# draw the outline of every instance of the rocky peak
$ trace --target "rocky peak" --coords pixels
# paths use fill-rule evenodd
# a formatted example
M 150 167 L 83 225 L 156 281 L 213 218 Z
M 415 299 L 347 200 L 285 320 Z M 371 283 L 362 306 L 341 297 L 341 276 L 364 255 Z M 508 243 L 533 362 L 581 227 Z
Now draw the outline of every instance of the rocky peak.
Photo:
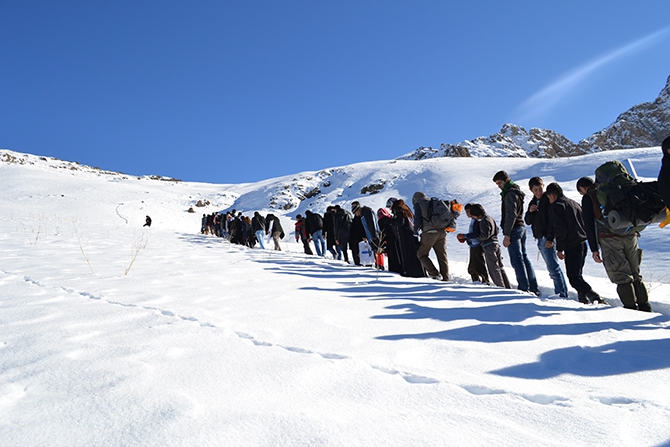
M 485 137 L 480 137 L 454 144 L 442 143 L 439 149 L 424 146 L 397 159 L 413 160 L 442 157 L 521 157 L 550 158 L 580 155 L 607 150 L 658 146 L 670 133 L 670 76 L 665 87 L 654 102 L 643 103 L 635 106 L 620 115 L 613 124 L 576 144 L 564 136 L 552 130 L 533 128 L 528 131 L 521 126 L 506 123 L 498 133 Z
M 664 88 L 654 102 L 647 102 L 635 106 L 620 115 L 613 124 L 581 141 L 578 146 L 589 151 L 596 151 L 658 146 L 670 133 L 670 76 Z

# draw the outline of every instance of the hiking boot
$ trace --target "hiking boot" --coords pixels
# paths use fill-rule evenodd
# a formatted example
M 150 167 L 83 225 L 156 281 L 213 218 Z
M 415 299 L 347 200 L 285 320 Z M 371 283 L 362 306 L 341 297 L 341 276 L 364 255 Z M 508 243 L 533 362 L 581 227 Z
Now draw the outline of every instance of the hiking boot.
M 590 304 L 590 301 L 583 295 L 579 294 L 578 297 L 578 301 L 583 304 Z
M 437 273 L 439 274 L 433 275 L 429 275 L 429 278 L 436 280 L 442 280 L 442 278 L 441 274 Z
M 606 304 L 606 303 L 596 292 L 592 291 L 588 293 L 587 292 L 587 297 L 590 299 L 591 303 Z

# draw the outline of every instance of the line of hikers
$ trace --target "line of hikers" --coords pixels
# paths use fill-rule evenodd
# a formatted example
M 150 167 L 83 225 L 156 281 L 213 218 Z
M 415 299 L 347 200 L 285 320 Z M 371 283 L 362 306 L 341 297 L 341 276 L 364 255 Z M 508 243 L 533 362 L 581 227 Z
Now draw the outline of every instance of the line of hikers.
M 596 170 L 596 179 L 582 176 L 575 186 L 582 197 L 581 204 L 565 196 L 562 187 L 554 182 L 546 186 L 540 177 L 531 178 L 528 184 L 532 197 L 524 214 L 524 193 L 505 171 L 498 171 L 492 179 L 501 191 L 501 229 L 480 203 L 467 203 L 464 208 L 457 200 L 444 201 L 417 191 L 412 198 L 413 211 L 402 199 L 389 198 L 385 207 L 375 211 L 357 201 L 351 202 L 351 213 L 338 205 L 329 206 L 323 216 L 309 210 L 295 218 L 295 242 L 302 242 L 306 254 L 313 255 L 310 242 L 314 243 L 317 257 L 330 252 L 333 258 L 349 263 L 349 250 L 354 265 L 372 265 L 384 269 L 384 253 L 388 260 L 388 270 L 409 277 L 427 277 L 448 282 L 449 274 L 446 246 L 446 233 L 455 231 L 457 218 L 464 209 L 470 220 L 468 232 L 456 234 L 458 242 L 469 244 L 468 271 L 473 281 L 510 289 L 511 285 L 504 268 L 498 234 L 502 230 L 502 246 L 506 248 L 517 282 L 517 289 L 540 295 L 534 269 L 526 250 L 526 224 L 530 227 L 558 297 L 568 297 L 567 283 L 559 262 L 563 260 L 568 282 L 577 292 L 578 300 L 584 304 L 605 302 L 583 277 L 583 268 L 589 247 L 595 263 L 602 263 L 611 282 L 617 285 L 617 293 L 625 308 L 649 312 L 648 292 L 640 274 L 641 250 L 638 245 L 639 233 L 651 222 L 661 222 L 661 228 L 670 222 L 670 211 L 665 205 L 670 199 L 670 136 L 662 143 L 663 159 L 658 182 L 637 182 L 619 162 L 607 162 Z M 279 241 L 285 236 L 278 218 L 270 213 L 265 218 L 256 211 L 252 219 L 234 210 L 223 215 L 203 216 L 203 233 L 212 232 L 233 242 L 253 247 L 257 241 L 264 248 L 264 237 L 271 234 L 277 250 L 281 250 Z M 438 263 L 437 268 L 429 257 L 430 250 L 434 250 Z

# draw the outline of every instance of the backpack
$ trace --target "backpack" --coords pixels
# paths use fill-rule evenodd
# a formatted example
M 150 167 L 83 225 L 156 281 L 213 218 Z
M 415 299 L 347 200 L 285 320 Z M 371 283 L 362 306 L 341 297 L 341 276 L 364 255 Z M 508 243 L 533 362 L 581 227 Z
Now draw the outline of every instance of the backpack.
M 596 169 L 596 197 L 602 211 L 603 218 L 607 219 L 608 225 L 611 229 L 618 230 L 625 229 L 626 233 L 642 231 L 648 224 L 657 222 L 664 208 L 664 204 L 658 191 L 657 182 L 639 182 L 629 174 L 623 164 L 617 161 L 608 161 Z
M 459 215 L 453 211 L 450 203 L 436 198 L 430 198 L 428 205 L 428 215 L 426 220 L 430 222 L 431 226 L 438 228 L 443 228 L 449 232 L 454 232 L 456 229 L 456 218 Z

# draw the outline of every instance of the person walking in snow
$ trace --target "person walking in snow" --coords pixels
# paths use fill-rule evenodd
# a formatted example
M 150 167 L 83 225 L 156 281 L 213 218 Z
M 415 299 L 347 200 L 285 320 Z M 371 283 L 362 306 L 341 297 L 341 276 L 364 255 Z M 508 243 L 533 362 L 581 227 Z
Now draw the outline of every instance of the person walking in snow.
M 326 248 L 326 242 L 323 236 L 323 219 L 320 214 L 307 210 L 305 213 L 306 232 L 311 238 L 314 244 L 316 250 L 317 256 L 325 256 Z
M 498 227 L 494 219 L 488 215 L 482 205 L 478 204 L 472 204 L 469 209 L 470 215 L 479 222 L 478 234 L 473 233 L 466 235 L 466 238 L 471 237 L 475 237 L 479 240 L 484 253 L 487 268 L 490 278 L 497 286 L 509 289 L 511 289 L 510 283 L 505 271 L 502 259 L 501 251 L 497 235 L 499 231 Z
M 557 257 L 564 260 L 569 283 L 578 293 L 578 301 L 585 304 L 590 302 L 605 303 L 600 297 L 583 278 L 583 267 L 588 249 L 586 242 L 587 238 L 581 206 L 573 200 L 565 196 L 561 187 L 556 183 L 550 183 L 547 187 L 546 195 L 550 203 L 550 218 L 553 223 L 555 234 Z
M 253 233 L 254 233 L 259 244 L 261 249 L 265 249 L 265 243 L 264 245 L 265 240 L 266 230 L 266 220 L 257 210 L 253 217 L 251 222 L 252 228 Z
M 268 214 L 265 219 L 266 221 L 266 234 L 270 234 L 274 242 L 274 251 L 281 251 L 280 240 L 284 238 L 285 234 L 278 217 L 272 214 Z
M 342 251 L 340 246 L 336 242 L 335 234 L 334 230 L 335 208 L 332 206 L 328 206 L 323 218 L 323 232 L 325 233 L 326 243 L 327 250 L 331 253 L 334 259 L 342 260 Z
M 352 223 L 351 241 L 352 245 L 352 251 L 354 258 L 354 264 L 361 265 L 359 243 L 362 242 L 367 242 L 374 253 L 378 243 L 378 234 L 379 232 L 376 214 L 369 206 L 361 206 L 357 200 L 351 203 L 351 209 L 354 216 Z M 354 252 L 354 245 L 356 249 Z
M 414 215 L 412 211 L 403 199 L 394 199 L 390 204 L 391 211 L 394 217 L 393 222 L 395 229 L 400 251 L 400 260 L 402 264 L 402 268 L 401 275 L 408 277 L 427 277 L 426 272 L 422 264 L 417 255 L 417 250 L 420 244 L 418 239 L 414 233 Z
M 617 293 L 624 307 L 630 309 L 651 312 L 651 307 L 648 301 L 648 292 L 642 278 L 640 271 L 642 252 L 638 244 L 639 233 L 634 229 L 613 230 L 609 225 L 608 221 L 603 215 L 598 201 L 596 188 L 594 180 L 589 177 L 583 177 L 578 180 L 576 185 L 579 192 L 582 196 L 582 207 L 584 223 L 588 242 L 595 263 L 602 263 L 611 282 L 617 285 Z M 599 253 L 602 248 L 602 257 Z
M 530 292 L 538 296 L 540 293 L 534 270 L 526 251 L 526 228 L 523 220 L 524 194 L 516 184 L 511 180 L 506 172 L 501 170 L 496 173 L 492 179 L 501 191 L 501 226 L 504 237 L 502 245 L 507 248 L 511 264 L 514 269 L 519 290 Z
M 554 243 L 554 229 L 550 217 L 550 203 L 546 193 L 544 191 L 544 181 L 539 177 L 534 177 L 529 180 L 529 188 L 533 196 L 530 201 L 528 208 L 524 217 L 525 223 L 531 226 L 533 235 L 537 242 L 538 249 L 545 263 L 550 277 L 553 281 L 554 287 L 554 293 L 560 297 L 567 298 L 567 287 L 565 278 L 558 261 L 559 261 Z
M 346 263 L 349 263 L 348 250 L 351 228 L 353 218 L 349 212 L 337 205 L 335 205 L 334 228 L 336 243 L 340 248 Z
M 310 240 L 306 230 L 306 224 L 301 214 L 296 215 L 295 230 L 295 236 L 296 242 L 302 241 L 304 248 L 304 253 L 310 255 L 314 255 L 309 244 Z
M 662 143 L 661 147 L 663 152 L 662 164 L 657 181 L 658 189 L 665 206 L 668 217 L 664 223 L 663 227 L 665 227 L 670 219 L 670 137 L 667 137 Z
M 464 207 L 466 214 L 471 220 L 468 233 L 467 234 L 461 233 L 457 234 L 457 240 L 462 243 L 468 242 L 469 250 L 469 255 L 468 272 L 471 276 L 472 281 L 487 284 L 489 284 L 489 277 L 483 250 L 480 240 L 478 238 L 480 232 L 479 227 L 479 221 L 472 216 L 470 212 L 472 204 L 468 203 Z
M 412 198 L 415 218 L 414 223 L 414 233 L 420 237 L 420 245 L 417 251 L 417 256 L 428 274 L 433 279 L 445 281 L 449 281 L 449 272 L 446 247 L 446 227 L 443 225 L 439 225 L 432 223 L 430 206 L 432 202 L 424 192 L 416 192 Z M 439 271 L 435 266 L 428 256 L 431 249 L 434 251 L 438 261 Z M 459 213 L 453 213 L 453 221 L 457 218 Z
M 147 214 L 145 222 L 146 223 L 142 226 L 151 227 L 152 221 L 152 219 Z

